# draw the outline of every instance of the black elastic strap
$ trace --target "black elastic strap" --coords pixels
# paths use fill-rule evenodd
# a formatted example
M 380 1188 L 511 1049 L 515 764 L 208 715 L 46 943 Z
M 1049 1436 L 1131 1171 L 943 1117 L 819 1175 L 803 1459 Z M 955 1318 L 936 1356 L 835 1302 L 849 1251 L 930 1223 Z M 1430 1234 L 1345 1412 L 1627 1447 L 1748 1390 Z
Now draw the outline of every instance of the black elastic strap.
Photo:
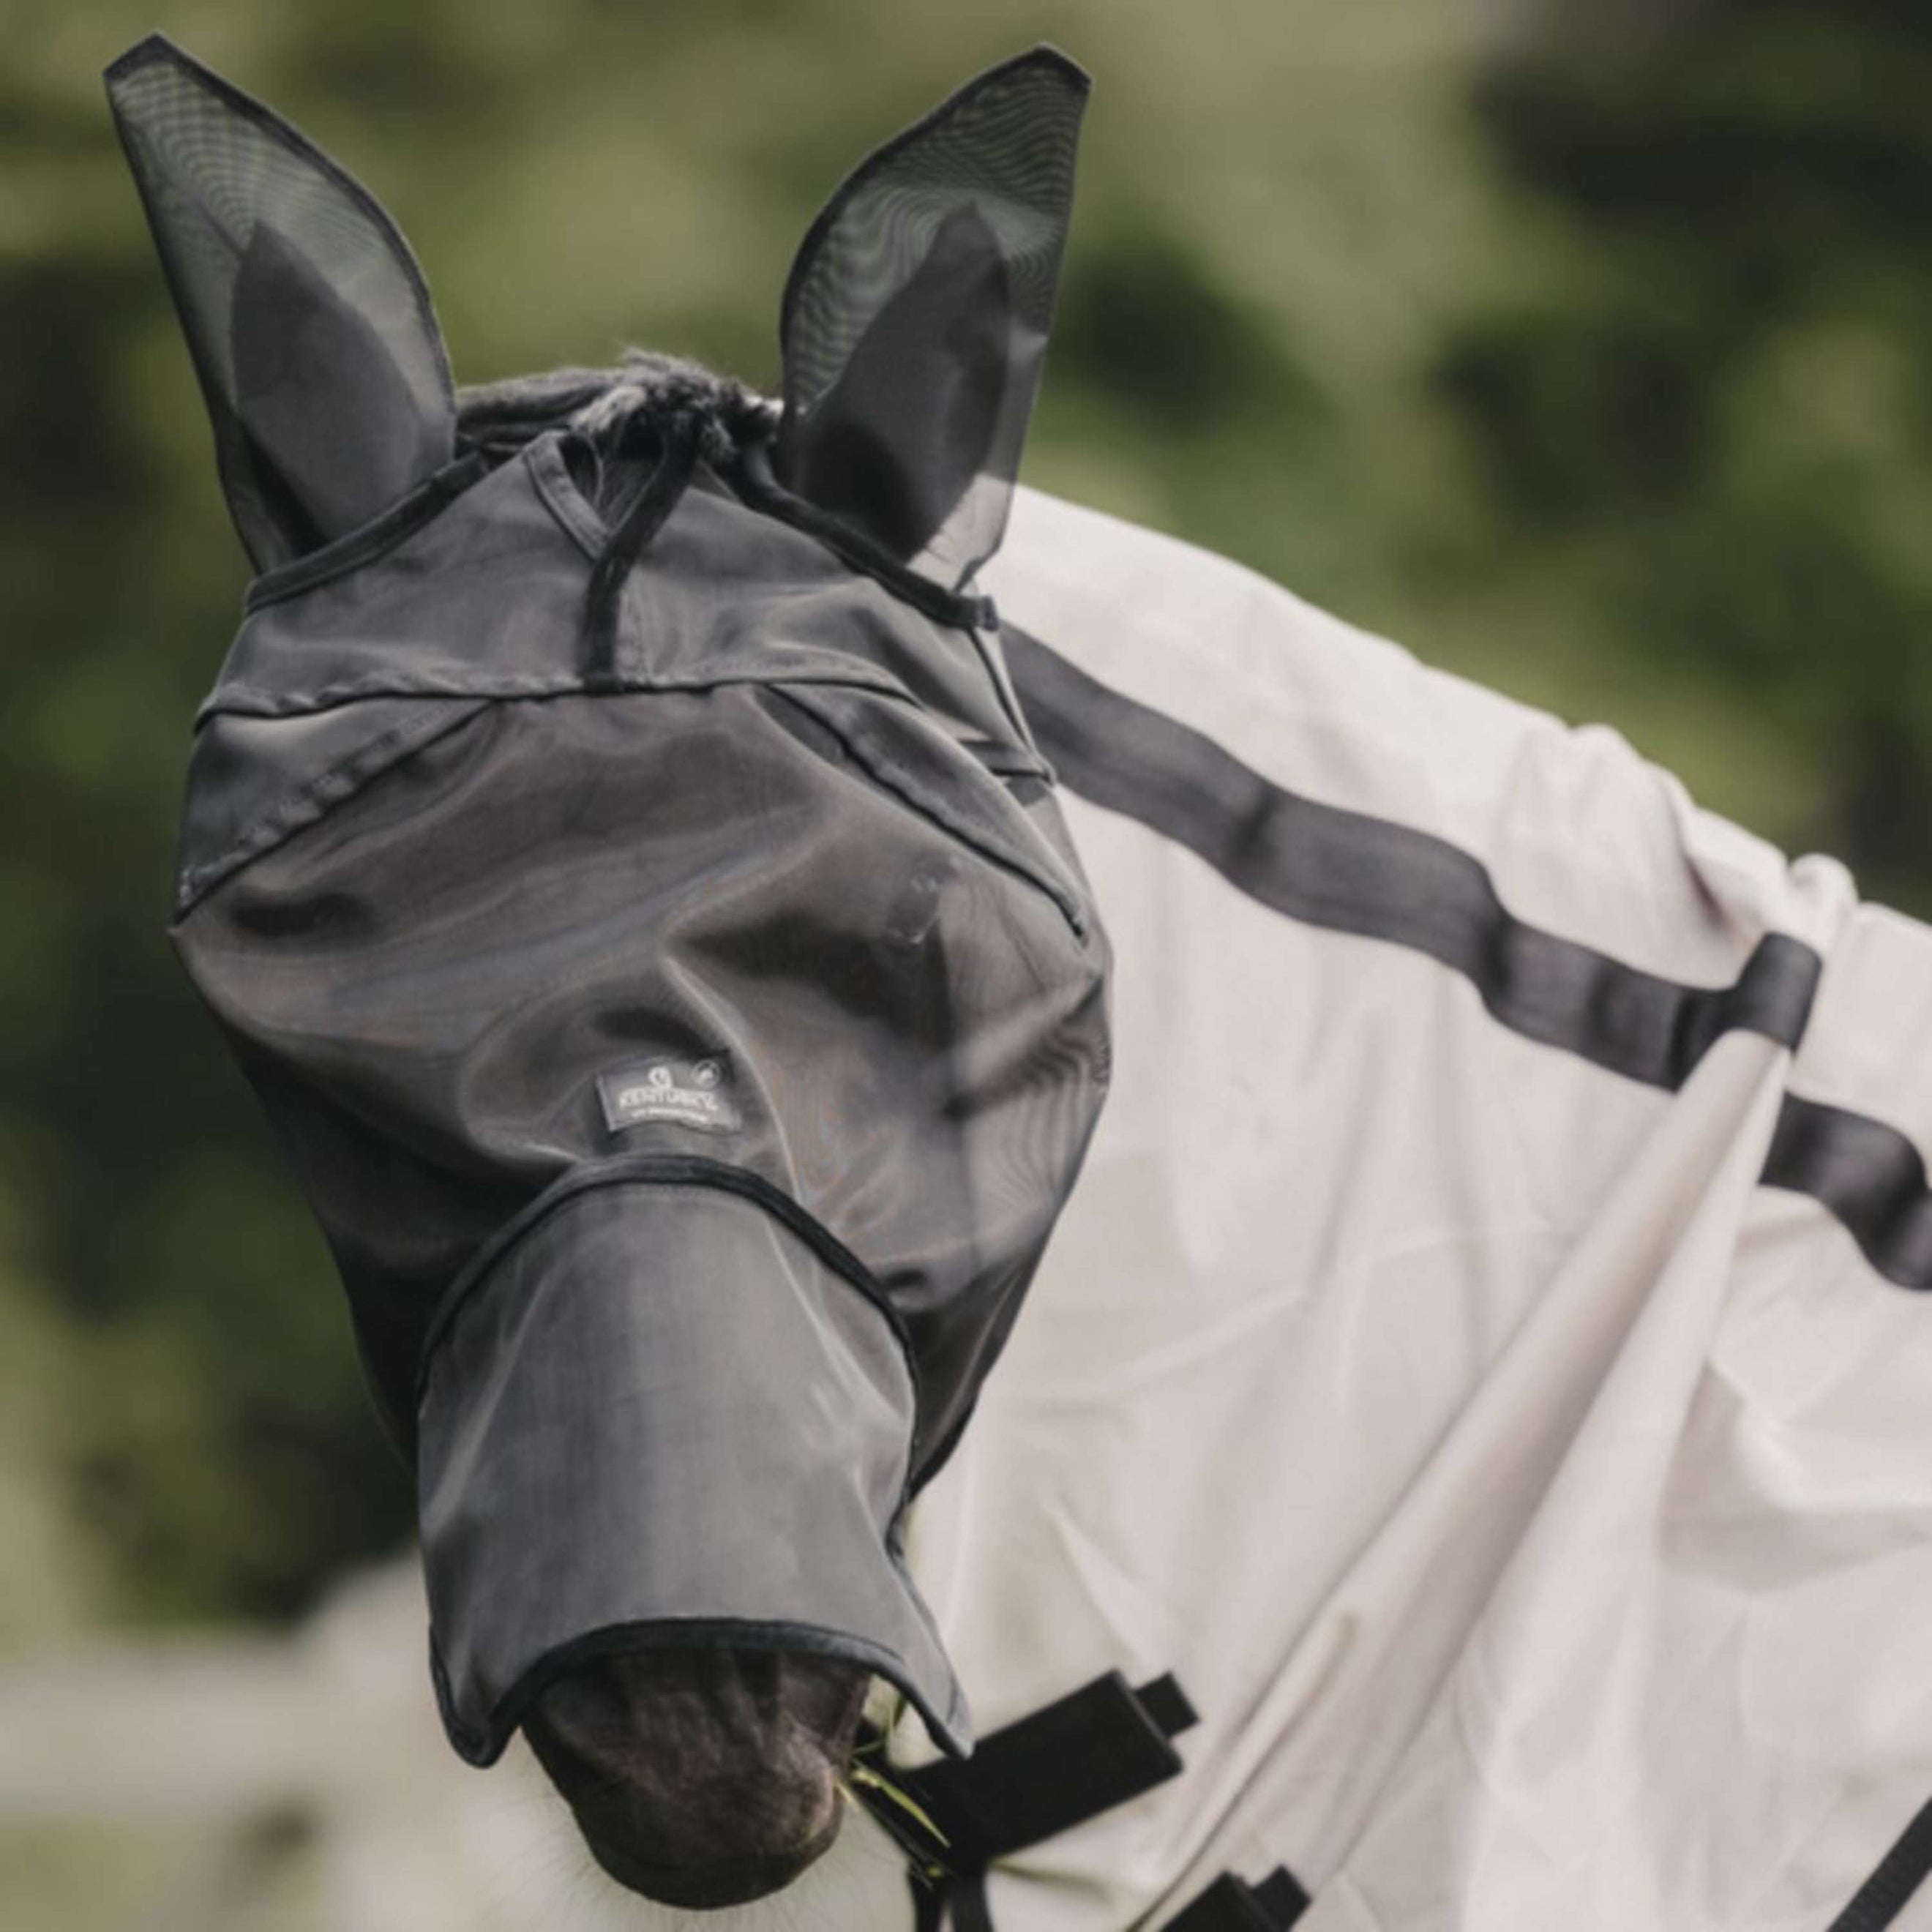
M 1412 948 L 1466 976 L 1494 1019 L 1510 1030 L 1652 1086 L 1676 1091 L 1715 1040 L 1730 1030 L 1754 1030 L 1794 1051 L 1803 1034 L 1822 967 L 1816 950 L 1782 932 L 1763 934 L 1731 985 L 1707 988 L 1673 982 L 1528 924 L 1508 911 L 1482 862 L 1443 838 L 1407 826 L 1303 797 L 1274 784 L 1203 734 L 1103 685 L 1010 623 L 1002 628 L 1006 659 L 1036 742 L 1067 789 L 1188 847 L 1249 898 L 1300 922 Z
M 970 1758 L 892 1772 L 891 1780 L 931 1822 L 932 1830 L 870 1784 L 861 1784 L 854 1793 L 908 1856 L 919 1932 L 994 1932 L 986 1900 L 986 1874 L 991 1862 L 1046 1840 L 1139 1796 L 1179 1774 L 1184 1766 L 1170 1739 L 1198 1720 L 1192 1706 L 1171 1674 L 1136 1690 L 1115 1670 L 1048 1706 L 980 1738 Z
M 699 426 L 687 416 L 668 418 L 663 427 L 662 452 L 647 481 L 610 533 L 592 571 L 586 602 L 586 682 L 590 688 L 610 684 L 616 675 L 616 638 L 623 584 L 640 555 L 670 514 L 689 482 L 696 466 Z
M 952 1888 L 950 1900 L 951 1932 L 994 1932 L 987 1893 L 986 1869 L 981 1867 L 961 1876 Z
M 898 1780 L 943 1831 L 952 1854 L 945 1862 L 953 1869 L 979 1867 L 1060 1833 L 1142 1794 L 1180 1772 L 1183 1763 L 1168 1738 L 1197 1720 L 1171 1676 L 1137 1693 L 1117 1670 L 982 1739 L 968 1760 L 943 1760 L 901 1775 Z
M 1932 1802 L 1929 1802 L 1915 1816 L 1857 1893 L 1831 1924 L 1828 1932 L 1880 1932 L 1891 1926 L 1932 1869 Z
M 1648 1084 L 1676 1090 L 1717 1037 L 1734 1028 L 1755 1030 L 1794 1050 L 1801 1039 L 1822 966 L 1818 953 L 1787 934 L 1766 934 L 1729 987 L 1690 986 L 1664 980 L 1529 926 L 1507 912 L 1480 862 L 1430 834 L 1300 798 L 1271 784 L 1198 732 L 1099 683 L 1022 630 L 1004 626 L 1005 656 L 1036 740 L 1067 789 L 1190 848 L 1249 898 L 1294 920 L 1414 948 L 1468 977 L 1493 1018 L 1512 1030 Z M 1841 1222 L 1877 1274 L 1904 1288 L 1932 1293 L 1932 1195 L 1922 1157 L 1906 1135 L 1880 1121 L 1787 1093 L 1760 1184 L 1810 1196 Z
M 1298 1922 L 1310 1903 L 1310 1894 L 1284 1866 L 1252 1886 L 1232 1873 L 1226 1874 L 1199 1894 L 1163 1928 L 1163 1932 L 1286 1932 Z
M 1760 1184 L 1807 1194 L 1826 1208 L 1850 1232 L 1870 1265 L 1894 1285 L 1922 1292 L 1932 1291 L 1932 1201 L 1924 1160 L 1911 1140 L 1898 1130 L 1870 1118 L 1788 1093 L 1784 1097 Z
M 1730 986 L 1694 986 L 1666 980 L 1529 926 L 1508 913 L 1480 862 L 1431 834 L 1300 797 L 1270 783 L 1200 733 L 1099 683 L 1025 632 L 1004 626 L 1006 658 L 1036 741 L 1066 788 L 1190 848 L 1250 899 L 1297 921 L 1414 948 L 1468 977 L 1494 1019 L 1516 1033 L 1658 1088 L 1678 1089 L 1714 1040 L 1730 1029 L 1754 1030 L 1794 1050 L 1802 1036 L 1822 965 L 1818 953 L 1788 934 L 1764 934 Z M 1923 1159 L 1906 1136 L 1880 1121 L 1787 1094 L 1760 1182 L 1814 1198 L 1845 1226 L 1874 1270 L 1896 1286 L 1932 1293 L 1932 1196 Z
M 997 629 L 999 620 L 991 598 L 949 589 L 914 570 L 871 536 L 792 493 L 778 482 L 771 467 L 769 445 L 755 442 L 742 444 L 730 480 L 749 506 L 790 524 L 817 540 L 856 570 L 877 580 L 888 590 L 938 623 L 969 631 Z
M 911 1888 L 915 1918 L 914 1932 L 944 1932 L 944 1923 L 950 1901 L 948 1894 L 915 1872 L 911 1876 Z

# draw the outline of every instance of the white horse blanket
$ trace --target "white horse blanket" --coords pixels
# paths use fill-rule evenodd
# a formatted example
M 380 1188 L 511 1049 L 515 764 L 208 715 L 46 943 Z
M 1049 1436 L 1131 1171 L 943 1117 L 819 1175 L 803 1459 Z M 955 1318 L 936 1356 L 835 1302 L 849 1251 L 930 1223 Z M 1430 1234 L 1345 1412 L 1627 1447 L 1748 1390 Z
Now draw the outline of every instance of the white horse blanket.
M 1300 1932 L 1790 1932 L 1931 1923 L 1932 1886 L 1898 1914 L 1932 1778 L 1932 1226 L 1922 1153 L 1932 1142 L 1932 930 L 1858 899 L 1838 863 L 1781 855 L 1708 812 L 1606 728 L 1576 729 L 1426 667 L 1222 560 L 1026 492 L 986 587 L 1050 656 L 1023 646 L 1014 667 L 1069 794 L 1067 813 L 1115 945 L 1117 1082 L 1087 1167 L 963 1448 L 916 1510 L 911 1557 L 986 1732 L 1117 1666 L 1136 1683 L 1172 1671 L 1199 1712 L 1179 1778 L 994 1868 L 988 1895 L 997 1932 L 1115 1932 L 1162 1927 L 1224 1872 L 1256 1882 L 1282 1866 L 1312 1898 Z

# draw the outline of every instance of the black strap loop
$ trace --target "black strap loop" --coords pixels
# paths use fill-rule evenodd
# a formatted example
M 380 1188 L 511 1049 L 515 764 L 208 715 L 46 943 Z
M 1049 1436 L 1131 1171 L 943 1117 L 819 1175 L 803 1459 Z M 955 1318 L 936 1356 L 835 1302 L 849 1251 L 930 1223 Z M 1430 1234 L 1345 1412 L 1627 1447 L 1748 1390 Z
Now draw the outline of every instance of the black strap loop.
M 1310 1903 L 1310 1895 L 1286 1868 L 1280 1868 L 1253 1886 L 1232 1873 L 1224 1874 L 1164 1927 L 1163 1932 L 1286 1932 L 1298 1922 Z
M 981 1739 L 970 1759 L 891 1773 L 891 1782 L 919 1808 L 932 1828 L 871 1784 L 860 1782 L 856 1794 L 909 1857 L 920 1932 L 993 1932 L 986 1894 L 986 1872 L 992 1860 L 1027 1848 L 1137 1797 L 1179 1774 L 1184 1767 L 1169 1740 L 1198 1721 L 1195 1711 L 1171 1674 L 1135 1690 L 1118 1670 Z

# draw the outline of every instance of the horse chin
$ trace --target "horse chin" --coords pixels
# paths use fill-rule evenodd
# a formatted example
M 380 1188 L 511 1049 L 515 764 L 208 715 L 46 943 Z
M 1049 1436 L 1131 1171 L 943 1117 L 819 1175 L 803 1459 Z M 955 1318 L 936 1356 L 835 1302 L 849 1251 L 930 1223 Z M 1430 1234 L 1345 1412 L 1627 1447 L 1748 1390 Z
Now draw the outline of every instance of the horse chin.
M 584 1832 L 586 1844 L 603 1872 L 625 1888 L 656 1904 L 691 1910 L 708 1911 L 748 1904 L 784 1890 L 796 1881 L 829 1849 L 837 1837 L 841 1820 L 836 1809 L 820 1834 L 792 1851 L 760 1856 L 742 1856 L 710 1865 L 652 1864 L 638 1859 L 621 1844 L 605 1844 Z
M 662 1905 L 713 1910 L 750 1902 L 783 1889 L 799 1878 L 836 1840 L 842 1819 L 841 1790 L 868 1683 L 865 1672 L 837 1660 L 788 1653 L 669 1648 L 584 1661 L 548 1688 L 524 1720 L 524 1732 L 545 1772 L 568 1803 L 596 1862 L 618 1884 Z

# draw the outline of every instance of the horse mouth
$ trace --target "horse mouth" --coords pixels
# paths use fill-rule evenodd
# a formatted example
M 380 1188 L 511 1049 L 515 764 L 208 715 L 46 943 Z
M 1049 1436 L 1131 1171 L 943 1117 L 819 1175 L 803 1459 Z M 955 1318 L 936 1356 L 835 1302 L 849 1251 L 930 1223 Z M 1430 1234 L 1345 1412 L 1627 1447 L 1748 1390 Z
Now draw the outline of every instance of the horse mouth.
M 694 1865 L 657 1862 L 640 1856 L 621 1845 L 584 1832 L 586 1844 L 602 1869 L 618 1884 L 656 1903 L 686 1910 L 711 1910 L 750 1903 L 782 1890 L 798 1879 L 835 1842 L 842 1822 L 841 1811 L 836 1808 L 830 1819 L 812 1837 L 789 1849 Z

